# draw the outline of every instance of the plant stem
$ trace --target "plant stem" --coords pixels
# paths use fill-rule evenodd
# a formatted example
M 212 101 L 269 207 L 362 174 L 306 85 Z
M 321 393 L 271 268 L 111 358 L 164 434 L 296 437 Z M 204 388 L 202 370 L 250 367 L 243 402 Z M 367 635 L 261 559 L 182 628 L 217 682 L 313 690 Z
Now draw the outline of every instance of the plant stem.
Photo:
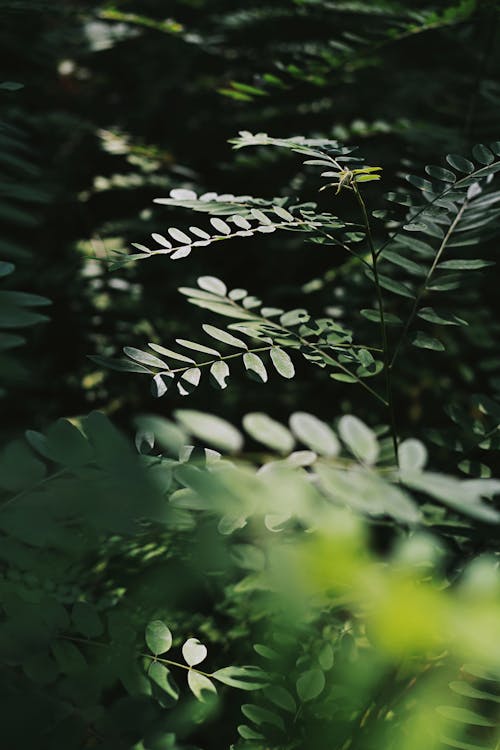
M 352 181 L 352 187 L 361 210 L 365 227 L 365 233 L 372 259 L 372 267 L 380 319 L 383 358 L 384 362 L 384 369 L 386 388 L 386 397 L 395 461 L 397 466 L 399 466 L 397 432 L 392 391 L 391 366 L 389 354 L 389 350 L 387 330 L 384 307 L 378 272 L 378 257 L 374 246 L 370 223 L 365 203 L 361 194 L 355 181 Z

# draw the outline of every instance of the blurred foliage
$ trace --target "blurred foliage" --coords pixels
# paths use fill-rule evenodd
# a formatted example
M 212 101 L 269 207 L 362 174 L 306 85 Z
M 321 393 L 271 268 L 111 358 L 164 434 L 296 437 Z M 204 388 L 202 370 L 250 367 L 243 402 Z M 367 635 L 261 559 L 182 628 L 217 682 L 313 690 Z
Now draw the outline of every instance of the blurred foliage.
M 499 48 L 497 0 L 375 0 L 274 0 L 270 3 L 229 0 L 57 0 L 0 0 L 3 65 L 0 83 L 0 406 L 0 685 L 3 746 L 8 750 L 222 750 L 400 750 L 498 750 L 500 688 L 499 483 L 500 370 L 497 300 Z M 388 322 L 388 348 L 381 341 L 377 292 L 381 292 Z M 186 208 L 200 213 L 193 233 Z M 373 279 L 373 255 L 380 259 L 381 277 Z M 398 359 L 394 369 L 382 354 L 386 347 Z M 383 383 L 390 368 L 390 395 Z

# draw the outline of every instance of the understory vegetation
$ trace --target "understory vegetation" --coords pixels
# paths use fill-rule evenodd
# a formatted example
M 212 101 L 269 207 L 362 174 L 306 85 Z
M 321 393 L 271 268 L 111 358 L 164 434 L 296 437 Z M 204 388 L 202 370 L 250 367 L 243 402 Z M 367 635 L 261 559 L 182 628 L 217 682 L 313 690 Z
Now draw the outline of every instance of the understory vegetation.
M 4 750 L 500 750 L 500 478 L 500 376 L 497 255 L 500 224 L 500 93 L 497 0 L 397 1 L 277 0 L 269 3 L 220 0 L 179 0 L 105 1 L 0 0 L 2 48 L 7 52 L 0 82 L 0 404 L 0 715 Z

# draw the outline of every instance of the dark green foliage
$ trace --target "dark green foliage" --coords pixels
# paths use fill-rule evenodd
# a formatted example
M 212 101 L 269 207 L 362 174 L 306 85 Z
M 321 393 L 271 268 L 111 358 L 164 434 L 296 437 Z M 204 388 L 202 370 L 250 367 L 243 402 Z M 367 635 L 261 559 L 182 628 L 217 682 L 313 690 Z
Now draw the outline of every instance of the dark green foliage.
M 494 0 L 339 1 L 127 0 L 120 2 L 0 0 L 0 41 L 5 59 L 0 86 L 0 406 L 0 697 L 3 750 L 79 750 L 497 750 L 500 672 L 498 567 L 500 407 L 498 295 L 499 173 L 498 3 Z

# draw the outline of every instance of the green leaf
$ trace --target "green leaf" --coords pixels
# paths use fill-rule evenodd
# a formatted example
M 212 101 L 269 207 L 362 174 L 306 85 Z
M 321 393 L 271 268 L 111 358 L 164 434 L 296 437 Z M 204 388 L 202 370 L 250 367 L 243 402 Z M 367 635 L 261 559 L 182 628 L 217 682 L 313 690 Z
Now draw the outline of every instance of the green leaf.
M 296 702 L 291 693 L 284 687 L 277 685 L 271 685 L 263 689 L 264 695 L 276 705 L 284 710 L 294 713 L 297 709 Z
M 458 694 L 471 698 L 479 700 L 485 700 L 500 703 L 500 695 L 480 690 L 475 687 L 465 680 L 460 680 L 449 683 L 449 686 L 452 691 Z
M 176 702 L 179 696 L 179 692 L 174 682 L 169 669 L 164 665 L 158 662 L 154 661 L 149 664 L 147 673 L 149 678 L 160 688 Z
M 118 359 L 106 357 L 98 355 L 88 355 L 88 358 L 94 363 L 106 368 L 121 372 L 126 372 L 143 373 L 150 375 L 152 374 L 150 369 L 133 361 L 125 359 Z
M 172 647 L 172 634 L 168 627 L 161 620 L 154 620 L 147 624 L 145 635 L 145 640 L 148 647 L 153 654 L 157 656 L 167 652 Z
M 257 667 L 251 666 L 245 666 L 241 667 L 229 666 L 220 669 L 213 673 L 211 677 L 226 685 L 244 690 L 255 690 L 260 689 L 269 683 L 269 677 L 264 671 Z
M 267 414 L 259 412 L 246 414 L 243 418 L 243 425 L 245 430 L 252 438 L 266 446 L 283 454 L 288 454 L 293 449 L 295 442 L 293 437 L 289 431 L 282 425 L 276 421 L 270 418 Z
M 345 444 L 354 455 L 367 464 L 372 464 L 376 462 L 379 452 L 379 447 L 375 434 L 371 429 L 355 416 L 349 415 L 345 415 L 340 419 L 338 427 L 340 436 Z
M 340 382 L 350 383 L 354 383 L 358 382 L 357 378 L 354 376 L 349 374 L 343 373 L 331 373 L 330 378 Z
M 422 276 L 425 272 L 425 268 L 404 256 L 391 251 L 385 250 L 382 255 L 381 258 L 388 261 L 393 264 L 403 268 L 410 273 L 417 276 Z
M 451 154 L 446 156 L 446 161 L 455 169 L 461 172 L 470 173 L 474 171 L 474 164 L 467 159 L 459 155 Z
M 329 671 L 333 667 L 334 661 L 334 652 L 332 647 L 330 643 L 324 643 L 318 655 L 318 661 L 321 668 L 325 671 Z
M 408 298 L 413 299 L 415 295 L 411 288 L 405 284 L 401 282 L 396 281 L 384 275 L 379 274 L 379 278 L 380 286 L 398 295 Z
M 246 352 L 243 356 L 243 362 L 247 372 L 252 379 L 265 383 L 268 379 L 267 371 L 262 361 L 259 356 L 252 352 Z
M 182 645 L 182 654 L 187 664 L 191 667 L 200 663 L 207 657 L 207 649 L 197 638 L 190 638 Z
M 323 422 L 313 415 L 305 412 L 295 412 L 290 418 L 289 422 L 293 433 L 301 442 L 316 453 L 329 457 L 333 457 L 337 455 L 340 447 L 339 442 L 335 434 L 327 424 Z
M 45 464 L 35 457 L 33 453 L 25 442 L 21 440 L 16 440 L 6 445 L 0 455 L 0 487 L 9 491 L 17 492 L 35 485 L 45 477 L 46 473 L 46 468 Z
M 453 314 L 444 313 L 442 312 L 438 313 L 431 308 L 427 307 L 419 310 L 417 316 L 428 322 L 441 325 L 449 325 L 468 326 L 467 322 Z
M 189 688 L 197 699 L 201 701 L 205 701 L 207 696 L 202 694 L 213 693 L 217 694 L 217 690 L 213 682 L 208 677 L 190 669 L 187 677 Z
M 243 438 L 240 432 L 231 424 L 217 416 L 193 410 L 178 410 L 174 412 L 176 418 L 187 431 L 199 439 L 224 451 L 235 453 L 241 451 L 243 444 Z
M 308 702 L 319 696 L 325 687 L 325 677 L 323 671 L 318 668 L 313 668 L 302 674 L 296 681 L 296 688 L 298 696 L 302 702 Z
M 480 163 L 487 165 L 491 164 L 495 159 L 493 153 L 487 147 L 482 144 L 476 144 L 472 149 L 472 153 L 475 159 Z
M 437 268 L 441 269 L 456 270 L 476 270 L 495 265 L 494 262 L 480 259 L 461 260 L 457 259 L 448 260 L 438 264 Z
M 375 309 L 361 309 L 360 314 L 367 319 L 378 324 L 380 323 L 380 314 L 379 310 Z M 384 319 L 386 324 L 391 325 L 402 325 L 402 320 L 398 316 L 391 313 L 384 312 Z
M 277 714 L 254 704 L 242 704 L 241 711 L 246 717 L 259 726 L 262 724 L 268 724 L 273 725 L 284 731 L 285 726 L 282 718 Z
M 278 373 L 283 377 L 289 379 L 293 378 L 295 374 L 295 369 L 292 360 L 286 351 L 278 347 L 273 347 L 270 352 L 270 356 L 273 364 Z
M 264 740 L 264 736 L 246 725 L 239 725 L 237 728 L 238 733 L 243 739 L 252 741 L 253 740 Z
M 445 348 L 441 341 L 435 338 L 429 336 L 425 333 L 421 331 L 417 331 L 412 337 L 411 342 L 415 347 L 437 351 L 445 351 Z
M 447 169 L 437 166 L 430 165 L 425 167 L 425 171 L 433 178 L 449 183 L 454 183 L 456 180 L 456 175 L 451 171 Z
M 497 724 L 475 712 L 465 708 L 457 706 L 440 706 L 436 709 L 438 713 L 448 719 L 464 724 L 475 726 L 493 727 Z
M 231 334 L 223 330 L 211 325 L 207 324 L 203 324 L 202 328 L 208 335 L 217 340 L 230 346 L 242 349 L 248 349 L 246 343 L 240 339 L 235 337 Z

